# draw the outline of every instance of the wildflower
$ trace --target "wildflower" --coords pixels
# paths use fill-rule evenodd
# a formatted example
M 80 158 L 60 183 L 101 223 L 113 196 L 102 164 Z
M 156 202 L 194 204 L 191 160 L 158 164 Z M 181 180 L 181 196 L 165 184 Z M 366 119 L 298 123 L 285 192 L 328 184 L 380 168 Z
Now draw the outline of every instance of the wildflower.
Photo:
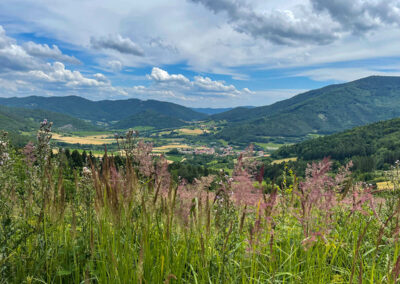
M 149 177 L 154 173 L 154 169 L 153 158 L 151 154 L 153 147 L 152 143 L 146 143 L 142 141 L 138 142 L 134 157 L 134 158 L 139 165 L 139 169 L 141 173 L 145 176 Z
M 25 156 L 26 161 L 29 166 L 31 166 L 36 160 L 35 151 L 35 147 L 33 143 L 34 142 L 30 142 L 24 147 L 23 152 L 23 153 Z
M 330 225 L 332 221 L 332 217 L 333 209 L 337 202 L 336 194 L 334 190 L 337 185 L 334 179 L 328 176 L 328 173 L 331 167 L 331 161 L 326 157 L 324 160 L 318 163 L 309 164 L 306 170 L 306 180 L 300 184 L 299 188 L 294 193 L 299 197 L 301 205 L 298 216 L 296 213 L 295 215 L 303 227 L 303 232 L 306 238 L 312 241 L 314 240 L 313 234 L 316 232 L 323 234 L 329 232 Z
M 90 177 L 92 175 L 92 171 L 87 167 L 83 167 L 82 170 L 82 175 L 85 176 Z
M 165 196 L 168 192 L 170 187 L 171 180 L 171 176 L 168 170 L 168 163 L 164 156 L 162 156 L 158 162 L 156 166 L 155 174 L 156 178 L 156 183 L 161 193 L 161 194 Z

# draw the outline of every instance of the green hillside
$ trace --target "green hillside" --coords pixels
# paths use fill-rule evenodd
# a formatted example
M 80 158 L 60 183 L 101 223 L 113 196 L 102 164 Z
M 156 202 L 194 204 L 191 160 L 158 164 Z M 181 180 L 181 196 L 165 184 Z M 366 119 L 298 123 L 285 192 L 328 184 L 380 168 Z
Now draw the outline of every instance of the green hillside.
M 113 128 L 120 129 L 126 129 L 135 127 L 140 126 L 150 126 L 158 129 L 165 128 L 171 128 L 180 127 L 187 124 L 183 121 L 175 117 L 161 114 L 157 112 L 151 110 L 147 110 L 133 115 L 120 121 L 113 126 Z
M 78 118 L 92 121 L 93 122 L 109 122 L 122 120 L 136 114 L 146 111 L 150 111 L 164 115 L 187 121 L 197 120 L 205 118 L 207 115 L 192 110 L 183 106 L 171 103 L 152 100 L 143 101 L 138 99 L 91 101 L 78 96 L 54 97 L 45 97 L 31 96 L 23 98 L 0 98 L 0 105 L 19 107 L 34 109 L 43 109 L 65 114 Z
M 317 160 L 329 156 L 334 159 L 339 161 L 343 161 L 351 159 L 361 163 L 366 167 L 375 168 L 386 168 L 400 159 L 400 118 L 374 123 L 366 126 L 358 127 L 343 132 L 305 141 L 301 143 L 289 146 L 284 146 L 272 154 L 276 158 L 298 157 L 303 160 Z
M 8 131 L 36 131 L 40 122 L 44 119 L 49 119 L 47 120 L 52 121 L 55 129 L 69 131 L 81 131 L 98 130 L 99 128 L 79 119 L 63 114 L 58 113 L 50 111 L 38 109 L 29 109 L 10 107 L 0 106 L 0 129 Z
M 228 122 L 226 127 L 216 137 L 222 138 L 228 141 L 245 143 L 257 141 L 264 141 L 269 137 L 304 137 L 309 134 L 329 134 L 374 122 L 394 118 L 400 116 L 400 77 L 385 77 L 374 76 L 343 84 L 333 85 L 320 89 L 307 92 L 269 106 L 259 107 L 251 109 L 237 108 L 224 113 L 211 116 L 213 120 L 224 120 Z

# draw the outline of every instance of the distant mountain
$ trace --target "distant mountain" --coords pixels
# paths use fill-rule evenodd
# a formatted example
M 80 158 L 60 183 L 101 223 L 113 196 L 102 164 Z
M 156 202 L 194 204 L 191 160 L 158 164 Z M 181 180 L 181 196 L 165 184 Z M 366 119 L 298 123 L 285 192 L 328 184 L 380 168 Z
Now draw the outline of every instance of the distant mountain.
M 46 119 L 53 122 L 53 127 L 58 130 L 73 131 L 98 130 L 99 128 L 88 123 L 84 121 L 67 115 L 50 111 L 37 109 L 29 109 L 10 107 L 0 106 L 0 130 L 13 131 L 27 131 L 38 130 L 40 122 Z
M 191 109 L 197 112 L 202 113 L 209 115 L 213 115 L 222 113 L 227 112 L 232 110 L 234 108 L 193 108 Z M 250 109 L 251 108 L 255 108 L 252 106 L 243 106 L 242 108 Z
M 355 128 L 343 132 L 330 135 L 305 141 L 301 143 L 289 146 L 284 146 L 272 154 L 274 158 L 278 158 L 297 157 L 303 160 L 318 160 L 328 156 L 339 161 L 345 161 L 351 159 L 356 163 L 356 167 L 364 171 L 372 170 L 375 168 L 387 168 L 400 159 L 400 118 L 379 122 Z
M 150 110 L 145 111 L 141 112 L 128 117 L 120 121 L 113 125 L 113 128 L 118 129 L 124 129 L 133 128 L 139 126 L 148 126 L 156 128 L 174 128 L 183 126 L 187 124 L 187 123 L 181 120 L 171 116 L 166 115 Z
M 268 106 L 258 107 L 252 109 L 236 108 L 224 113 L 216 114 L 208 118 L 215 120 L 226 120 L 229 124 L 215 137 L 238 143 L 245 143 L 259 141 L 267 141 L 271 137 L 303 137 L 309 134 L 328 134 L 382 120 L 390 119 L 400 116 L 400 77 L 390 77 L 373 76 L 348 83 L 328 86 L 320 89 L 307 92 L 294 97 Z
M 162 115 L 172 117 L 179 120 L 188 121 L 199 120 L 204 119 L 207 115 L 195 111 L 186 107 L 171 103 L 152 100 L 143 101 L 138 99 L 91 101 L 77 96 L 55 97 L 47 97 L 31 96 L 23 98 L 0 98 L 0 105 L 4 105 L 8 106 L 35 109 L 43 109 L 65 114 L 81 119 L 87 120 L 96 123 L 100 122 L 107 123 L 123 120 L 133 115 L 148 111 Z

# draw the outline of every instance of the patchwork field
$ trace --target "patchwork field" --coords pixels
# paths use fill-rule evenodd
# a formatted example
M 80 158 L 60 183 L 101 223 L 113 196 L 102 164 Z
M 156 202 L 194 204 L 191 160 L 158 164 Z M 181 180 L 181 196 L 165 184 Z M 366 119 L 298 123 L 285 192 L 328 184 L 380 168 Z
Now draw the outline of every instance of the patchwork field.
M 394 187 L 393 183 L 389 181 L 385 182 L 380 182 L 376 183 L 377 189 L 380 190 L 392 190 Z
M 84 136 L 65 136 L 55 133 L 53 135 L 53 139 L 62 142 L 70 144 L 77 144 L 94 145 L 98 145 L 111 144 L 117 142 L 112 138 L 107 138 L 111 135 L 109 134 L 96 135 Z
M 186 144 L 174 143 L 166 145 L 165 145 L 158 147 L 154 147 L 153 150 L 155 152 L 166 152 L 172 149 L 177 148 L 186 149 L 190 149 L 193 147 Z
M 280 164 L 286 162 L 293 161 L 297 161 L 297 157 L 293 158 L 290 158 L 275 160 L 271 163 L 273 164 Z
M 208 133 L 210 131 L 206 130 L 205 130 L 197 128 L 196 129 L 180 128 L 182 129 L 178 129 L 177 131 L 183 134 L 188 135 L 200 135 L 204 133 Z

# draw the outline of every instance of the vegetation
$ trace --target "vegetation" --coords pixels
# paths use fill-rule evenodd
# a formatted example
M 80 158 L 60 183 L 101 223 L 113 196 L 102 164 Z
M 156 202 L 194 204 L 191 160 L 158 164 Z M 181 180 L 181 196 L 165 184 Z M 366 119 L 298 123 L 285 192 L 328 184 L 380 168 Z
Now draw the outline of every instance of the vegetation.
M 390 119 L 400 116 L 400 99 L 399 95 L 400 89 L 400 77 L 385 77 L 373 76 L 345 84 L 333 85 L 301 94 L 287 100 L 281 101 L 271 105 L 251 109 L 237 108 L 227 112 L 215 115 L 210 118 L 219 121 L 227 121 L 226 125 L 217 136 L 231 143 L 247 144 L 251 142 L 273 142 L 269 137 L 286 137 L 291 139 L 294 137 L 303 138 L 309 134 L 329 134 L 374 122 Z
M 331 162 L 326 159 L 308 166 L 305 177 L 302 181 L 288 170 L 281 187 L 263 182 L 263 168 L 255 163 L 250 152 L 244 152 L 237 160 L 231 177 L 223 172 L 198 179 L 191 184 L 184 180 L 173 181 L 164 157 L 154 158 L 151 154 L 151 145 L 138 141 L 132 131 L 119 138 L 118 144 L 126 155 L 121 160 L 105 155 L 101 162 L 87 155 L 85 161 L 77 151 L 69 154 L 62 152 L 53 157 L 50 150 L 51 123 L 44 121 L 41 125 L 36 145 L 29 143 L 21 153 L 11 148 L 6 135 L 1 136 L 0 151 L 0 280 L 6 283 L 241 283 L 360 283 L 395 283 L 399 280 L 400 268 L 399 220 L 400 216 L 399 177 L 393 176 L 394 189 L 378 196 L 367 186 L 353 183 L 349 177 L 351 164 L 338 170 L 336 175 L 330 174 Z M 291 186 L 285 181 L 291 178 Z
M 277 158 L 297 157 L 307 161 L 321 159 L 326 156 L 330 156 L 331 158 L 344 163 L 351 159 L 354 163 L 354 170 L 358 170 L 362 172 L 370 172 L 376 170 L 388 170 L 396 161 L 400 159 L 400 118 L 380 122 L 352 129 L 344 132 L 309 140 L 295 145 L 281 147 L 278 151 L 274 152 L 273 156 Z
M 44 97 L 32 96 L 24 98 L 0 98 L 0 104 L 2 105 L 35 109 L 43 109 L 69 115 L 81 119 L 104 123 L 108 125 L 114 121 L 120 121 L 129 118 L 129 116 L 136 115 L 148 111 L 172 118 L 186 121 L 198 120 L 206 117 L 206 115 L 201 113 L 196 112 L 191 109 L 176 104 L 152 100 L 142 101 L 138 99 L 119 100 L 113 101 L 108 100 L 104 101 L 91 101 L 78 96 L 56 97 Z M 143 126 L 151 126 L 153 125 L 141 124 Z M 146 116 L 141 116 L 142 121 Z M 133 127 L 134 125 L 126 127 Z
M 113 125 L 114 128 L 119 129 L 127 129 L 139 126 L 148 126 L 153 127 L 158 129 L 171 128 L 178 128 L 187 124 L 187 123 L 180 119 L 176 117 L 162 114 L 151 110 L 147 110 L 133 115 L 126 118 Z
M 31 131 L 36 129 L 38 124 L 45 117 L 50 120 L 54 122 L 54 128 L 58 130 L 69 131 L 84 131 L 93 130 L 91 131 L 99 130 L 99 128 L 92 125 L 79 119 L 66 115 L 49 111 L 38 109 L 33 110 L 29 109 L 23 108 L 10 107 L 0 106 L 0 129 L 8 131 Z

